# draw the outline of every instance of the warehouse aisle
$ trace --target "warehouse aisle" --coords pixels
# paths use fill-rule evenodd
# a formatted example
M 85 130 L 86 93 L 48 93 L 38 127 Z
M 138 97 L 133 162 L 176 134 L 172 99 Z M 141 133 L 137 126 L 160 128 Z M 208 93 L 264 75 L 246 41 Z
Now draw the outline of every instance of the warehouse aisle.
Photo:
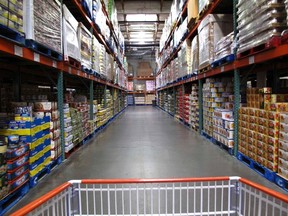
M 62 164 L 57 168 L 53 170 L 51 174 L 40 181 L 38 185 L 29 192 L 11 211 L 14 211 L 38 197 L 49 191 L 65 181 L 72 179 L 97 178 L 162 178 L 185 177 L 214 176 L 227 176 L 236 175 L 244 177 L 276 190 L 283 192 L 275 185 L 269 182 L 225 152 L 202 137 L 190 130 L 184 127 L 167 114 L 160 110 L 154 107 L 129 107 L 121 116 L 102 132 L 92 141 L 81 148 Z

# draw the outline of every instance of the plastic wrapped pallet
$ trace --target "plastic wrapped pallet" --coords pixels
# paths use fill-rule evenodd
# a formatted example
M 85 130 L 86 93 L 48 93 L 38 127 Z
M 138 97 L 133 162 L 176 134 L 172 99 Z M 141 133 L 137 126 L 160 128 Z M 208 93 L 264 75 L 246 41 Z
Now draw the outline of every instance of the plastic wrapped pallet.
M 199 41 L 199 69 L 203 68 L 211 64 L 214 60 L 214 50 L 216 45 L 219 40 L 233 31 L 233 22 L 232 15 L 222 14 L 210 14 L 204 18 L 201 22 L 198 29 Z
M 99 57 L 100 59 L 101 46 L 103 46 L 103 45 L 99 43 L 98 39 L 93 35 L 92 41 L 93 45 L 92 56 L 92 70 L 93 68 L 96 72 L 101 74 L 100 71 L 100 61 Z
M 213 0 L 199 0 L 198 4 L 199 2 L 198 6 L 199 4 L 199 13 L 201 13 L 204 8 L 209 5 L 212 1 Z
M 63 5 L 63 44 L 64 56 L 64 60 L 68 60 L 68 56 L 73 58 L 78 61 L 80 61 L 80 48 L 78 39 L 77 34 L 78 22 L 71 13 L 66 6 L 67 5 Z
M 62 53 L 62 37 L 61 32 L 62 34 L 61 28 L 62 30 L 61 23 L 62 18 L 61 9 L 61 3 L 57 0 L 25 0 L 24 3 L 24 17 L 23 21 L 24 25 L 24 30 L 26 35 L 26 39 L 31 39 L 37 42 L 42 45 L 46 46 L 57 52 Z
M 282 32 L 287 26 L 286 17 L 287 19 L 287 14 L 285 9 L 284 0 L 270 0 L 250 1 L 246 1 L 240 0 L 237 5 L 237 13 L 238 17 L 237 20 L 238 24 L 237 27 L 239 32 L 238 35 L 238 41 L 239 47 L 238 52 L 243 52 L 257 46 L 265 43 L 269 41 L 272 37 L 276 36 L 280 36 Z
M 23 33 L 23 0 L 13 0 L 15 1 L 9 0 L 1 0 L 0 3 L 0 24 L 10 28 L 19 32 Z
M 231 33 L 224 37 L 218 41 L 215 47 L 215 60 L 218 60 L 226 56 L 233 54 L 233 45 L 232 47 L 233 42 L 234 32 L 231 32 Z
M 199 61 L 199 44 L 198 35 L 197 35 L 193 38 L 191 48 L 191 70 L 193 74 L 197 74 L 198 73 Z
M 81 64 L 89 69 L 93 68 L 92 67 L 92 35 L 85 26 L 81 23 L 79 23 L 78 28 L 78 38 L 80 46 Z

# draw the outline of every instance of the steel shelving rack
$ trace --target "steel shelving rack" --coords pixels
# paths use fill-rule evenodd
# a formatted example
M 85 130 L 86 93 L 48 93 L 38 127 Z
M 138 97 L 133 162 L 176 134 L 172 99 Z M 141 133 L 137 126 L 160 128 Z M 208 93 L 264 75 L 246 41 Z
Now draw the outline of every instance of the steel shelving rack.
M 85 82 L 87 84 L 81 83 L 88 89 L 89 95 L 89 104 L 93 105 L 93 100 L 94 84 L 102 84 L 118 90 L 125 95 L 127 91 L 126 87 L 122 87 L 110 81 L 93 76 L 84 72 L 80 69 L 72 65 L 65 61 L 61 61 L 45 55 L 26 47 L 21 43 L 0 36 L 0 56 L 20 63 L 17 65 L 6 62 L 1 62 L 0 65 L 2 69 L 9 69 L 15 71 L 15 80 L 18 80 L 18 86 L 20 83 L 19 73 L 31 70 L 38 76 L 45 76 L 49 82 L 57 88 L 57 96 L 58 108 L 60 113 L 61 135 L 61 142 L 62 148 L 65 149 L 63 128 L 64 130 L 64 116 L 63 109 L 64 97 L 63 93 L 66 85 L 66 77 L 73 77 Z M 96 37 L 100 43 L 104 45 L 107 53 L 113 56 L 114 62 L 115 60 L 121 70 L 125 70 L 117 55 L 107 43 L 103 35 L 98 30 L 95 25 L 87 15 L 79 0 L 73 0 L 71 1 L 65 0 L 60 3 L 65 4 L 77 19 L 78 22 L 82 22 Z M 119 42 L 117 38 L 112 24 L 107 15 L 108 15 L 104 6 L 103 11 L 106 16 L 106 21 L 113 33 L 113 37 L 117 45 L 121 51 L 121 55 L 123 55 L 123 49 L 120 49 Z M 90 120 L 93 116 L 93 106 L 90 106 Z M 62 159 L 66 159 L 64 150 L 62 152 Z M 26 64 L 34 67 L 25 68 Z M 103 7 L 105 2 L 101 1 Z M 20 95 L 18 95 L 17 99 L 20 99 Z M 21 71 L 19 66 L 19 65 L 21 65 Z M 16 71 L 20 72 L 16 73 Z
M 234 94 L 235 98 L 234 103 L 234 119 L 235 123 L 234 144 L 234 149 L 233 153 L 236 157 L 238 150 L 238 112 L 240 105 L 240 83 L 241 85 L 240 74 L 241 70 L 270 61 L 279 59 L 288 56 L 288 43 L 284 43 L 278 46 L 258 52 L 254 54 L 236 60 L 232 62 L 218 67 L 212 68 L 203 73 L 191 76 L 190 78 L 176 82 L 168 84 L 162 87 L 156 89 L 158 95 L 162 91 L 169 89 L 173 89 L 178 86 L 187 84 L 188 83 L 192 83 L 198 82 L 199 90 L 199 132 L 201 133 L 203 126 L 203 94 L 202 89 L 205 78 L 211 77 L 215 77 L 221 75 L 233 74 L 234 84 Z M 194 37 L 197 33 L 197 28 L 199 27 L 200 21 L 204 18 L 209 14 L 216 12 L 221 12 L 221 10 L 225 10 L 227 13 L 227 5 L 225 9 L 225 4 L 229 5 L 228 7 L 233 7 L 229 9 L 233 15 L 234 37 L 236 36 L 237 32 L 237 21 L 236 6 L 239 0 L 233 0 L 233 2 L 228 1 L 224 0 L 214 0 L 209 6 L 198 18 L 198 20 L 190 30 L 184 40 L 182 40 L 174 50 L 163 63 L 159 69 L 157 73 L 156 77 L 160 75 L 163 69 L 167 67 L 170 63 L 173 60 L 177 57 L 177 53 L 180 51 L 182 43 L 186 40 Z M 188 0 L 186 4 L 183 8 L 183 11 L 179 15 L 174 27 L 172 28 L 168 38 L 162 50 L 160 51 L 159 56 L 163 55 L 163 51 L 167 48 L 171 40 L 176 27 L 182 21 L 181 17 L 186 13 Z M 234 53 L 236 57 L 236 50 L 234 50 Z

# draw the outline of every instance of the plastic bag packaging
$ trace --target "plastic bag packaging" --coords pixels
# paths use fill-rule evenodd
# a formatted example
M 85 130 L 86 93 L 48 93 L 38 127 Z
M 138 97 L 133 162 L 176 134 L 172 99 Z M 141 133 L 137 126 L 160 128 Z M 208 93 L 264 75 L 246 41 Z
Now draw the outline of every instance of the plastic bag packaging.
M 75 60 L 80 61 L 80 48 L 78 39 L 77 34 L 78 21 L 75 19 L 66 6 L 67 5 L 63 5 L 63 41 L 64 59 L 67 60 L 68 60 L 68 56 L 69 56 L 75 59 Z
M 234 34 L 234 32 L 231 32 L 231 33 L 224 37 L 220 40 L 218 42 L 215 47 L 215 60 L 218 60 L 224 57 L 232 54 L 233 50 L 232 51 L 232 46 Z
M 280 36 L 282 31 L 286 28 L 287 24 L 286 20 L 287 16 L 284 5 L 283 0 L 270 0 L 266 1 L 262 0 L 258 1 L 243 1 L 243 0 L 238 3 L 237 7 L 238 11 L 238 16 L 237 20 L 238 24 L 237 28 L 238 30 L 237 41 L 239 45 L 238 53 L 245 51 L 251 48 L 265 43 L 274 36 Z

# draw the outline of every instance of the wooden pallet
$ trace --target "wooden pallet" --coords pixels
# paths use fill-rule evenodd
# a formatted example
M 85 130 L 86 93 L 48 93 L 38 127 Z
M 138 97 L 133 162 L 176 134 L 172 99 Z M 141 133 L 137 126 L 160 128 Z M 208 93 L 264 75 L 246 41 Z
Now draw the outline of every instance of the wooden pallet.
M 238 59 L 244 58 L 253 55 L 257 54 L 255 53 L 263 52 L 263 51 L 278 47 L 280 44 L 281 46 L 281 37 L 277 36 L 274 36 L 271 38 L 266 42 L 256 46 L 244 51 L 238 53 L 237 56 Z
M 25 38 L 24 34 L 17 32 L 17 31 L 7 27 L 7 26 L 0 24 L 0 37 L 3 37 L 4 38 L 12 41 L 22 45 L 25 45 Z
M 73 58 L 69 56 L 68 56 L 66 61 L 65 59 L 65 63 L 70 65 L 78 69 L 81 69 L 81 63 Z

